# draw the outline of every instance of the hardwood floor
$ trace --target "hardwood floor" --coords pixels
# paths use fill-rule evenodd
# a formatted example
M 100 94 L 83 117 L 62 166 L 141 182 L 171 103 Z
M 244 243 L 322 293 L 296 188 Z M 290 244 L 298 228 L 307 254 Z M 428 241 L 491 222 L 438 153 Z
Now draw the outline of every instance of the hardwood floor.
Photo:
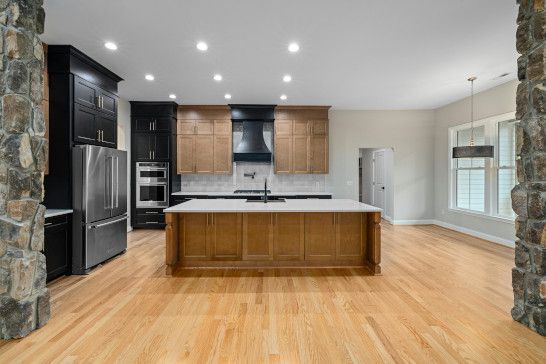
M 206 362 L 362 362 L 544 362 L 546 358 L 546 339 L 512 321 L 509 312 L 512 306 L 511 273 L 514 250 L 435 226 L 392 226 L 383 223 L 382 275 L 370 276 L 360 269 L 253 269 L 183 270 L 170 277 L 164 275 L 164 231 L 136 231 L 129 234 L 130 248 L 127 253 L 97 269 L 90 276 L 73 276 L 60 279 L 49 285 L 52 297 L 52 319 L 45 327 L 20 340 L 0 341 L 0 363 L 27 362 Z

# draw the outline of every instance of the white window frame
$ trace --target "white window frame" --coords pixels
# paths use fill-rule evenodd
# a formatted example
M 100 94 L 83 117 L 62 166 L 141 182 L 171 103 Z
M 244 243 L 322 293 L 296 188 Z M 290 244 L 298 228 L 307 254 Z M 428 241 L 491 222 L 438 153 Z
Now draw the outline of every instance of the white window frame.
M 448 129 L 449 145 L 448 153 L 449 167 L 448 210 L 453 212 L 482 217 L 505 222 L 514 222 L 513 218 L 498 215 L 498 162 L 499 158 L 498 137 L 498 124 L 504 121 L 515 120 L 515 112 L 511 112 L 495 116 L 474 121 L 474 127 L 479 127 L 484 126 L 484 130 L 485 144 L 494 146 L 494 158 L 485 158 L 485 174 L 484 211 L 482 212 L 468 209 L 458 208 L 456 199 L 457 195 L 456 170 L 456 159 L 452 158 L 452 148 L 457 145 L 457 132 L 471 127 L 471 123 L 466 123 L 455 126 Z

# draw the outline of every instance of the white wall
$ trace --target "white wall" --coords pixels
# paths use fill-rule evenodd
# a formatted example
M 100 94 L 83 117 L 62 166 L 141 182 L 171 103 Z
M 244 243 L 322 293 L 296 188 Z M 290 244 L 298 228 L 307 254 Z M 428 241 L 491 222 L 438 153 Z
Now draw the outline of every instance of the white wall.
M 449 159 L 448 128 L 465 123 L 470 122 L 470 98 L 464 99 L 435 110 L 435 122 L 434 157 L 435 212 L 436 220 L 498 238 L 497 241 L 503 241 L 509 244 L 515 240 L 514 226 L 513 222 L 505 222 L 449 210 L 448 191 L 449 166 Z M 516 111 L 516 97 L 517 81 L 511 81 L 494 88 L 475 95 L 475 120 Z
M 131 194 L 130 185 L 130 169 L 131 139 L 130 107 L 129 101 L 120 98 L 118 102 L 118 121 L 117 125 L 118 141 L 118 149 L 127 151 L 127 213 L 129 217 L 127 221 L 128 232 L 131 230 L 130 219 L 131 208 L 130 207 L 130 198 Z
M 394 150 L 394 210 L 392 218 L 398 222 L 434 219 L 434 110 L 385 111 L 329 110 L 330 126 L 330 172 L 327 179 L 327 189 L 333 193 L 335 198 L 347 198 L 358 200 L 358 160 L 360 148 L 380 148 L 391 145 Z

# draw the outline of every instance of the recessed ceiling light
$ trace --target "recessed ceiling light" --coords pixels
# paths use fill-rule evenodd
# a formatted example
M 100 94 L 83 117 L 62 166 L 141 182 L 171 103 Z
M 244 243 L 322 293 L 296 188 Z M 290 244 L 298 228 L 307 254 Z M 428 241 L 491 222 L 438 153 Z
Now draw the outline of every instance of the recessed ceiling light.
M 219 74 L 215 74 L 213 77 L 214 80 L 216 81 L 220 81 L 222 80 L 222 76 Z
M 174 94 L 169 94 L 169 98 L 172 99 L 176 99 L 176 95 Z
M 208 45 L 204 42 L 201 41 L 196 44 L 196 48 L 201 51 L 207 51 L 208 49 Z
M 296 43 L 290 43 L 288 47 L 288 50 L 292 53 L 298 52 L 300 48 L 298 44 Z
M 228 93 L 224 95 L 224 98 L 227 99 L 231 99 L 232 96 L 230 96 L 232 95 Z
M 152 81 L 156 78 L 151 74 L 146 74 L 145 77 L 145 79 L 149 81 Z
M 287 83 L 290 82 L 291 82 L 292 78 L 290 75 L 287 75 L 283 76 L 283 81 Z
M 118 48 L 116 44 L 112 42 L 105 42 L 104 45 L 107 49 L 112 50 L 117 50 Z
M 280 97 L 281 100 L 287 100 L 287 96 L 284 94 L 283 93 Z

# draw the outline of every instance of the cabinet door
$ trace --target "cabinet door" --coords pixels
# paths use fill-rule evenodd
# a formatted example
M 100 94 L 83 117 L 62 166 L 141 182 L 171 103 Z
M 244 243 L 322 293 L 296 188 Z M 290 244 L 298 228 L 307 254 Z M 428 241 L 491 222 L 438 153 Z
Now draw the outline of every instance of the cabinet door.
M 291 136 L 293 131 L 293 124 L 292 120 L 277 120 L 274 122 L 275 136 Z
M 153 126 L 154 118 L 150 117 L 137 117 L 139 118 L 134 118 L 133 127 L 135 132 L 139 132 L 143 131 L 148 132 L 153 130 Z
M 92 109 L 95 109 L 97 105 L 97 95 L 98 97 L 97 87 L 91 83 L 90 83 L 79 77 L 75 76 L 74 79 L 74 102 Z
M 117 148 L 117 122 L 115 117 L 99 113 L 97 116 L 97 128 L 101 133 L 101 139 L 99 143 L 100 145 L 112 148 Z
M 195 173 L 213 173 L 214 169 L 214 165 L 213 161 L 214 155 L 213 151 L 214 143 L 214 137 L 211 135 L 197 135 L 193 138 L 195 138 Z
M 301 135 L 299 136 L 309 135 L 310 131 L 310 123 L 306 120 L 294 120 L 293 123 L 293 135 Z
M 334 213 L 305 213 L 305 260 L 334 260 L 336 253 L 335 228 L 334 219 Z
M 196 133 L 199 135 L 212 135 L 214 132 L 214 123 L 213 121 L 205 120 L 198 120 L 196 123 Z
M 232 133 L 232 124 L 231 120 L 214 120 L 214 135 L 231 135 Z
M 195 121 L 191 120 L 180 120 L 178 121 L 177 122 L 177 134 L 188 135 L 192 135 L 196 133 L 195 125 Z
M 98 88 L 97 87 L 98 95 L 100 97 L 99 110 L 100 112 L 114 116 L 117 115 L 117 97 L 105 91 Z
M 154 118 L 153 130 L 157 132 L 170 132 L 171 130 L 171 125 L 174 121 L 170 118 L 156 118 L 155 120 Z
M 212 259 L 219 260 L 240 260 L 241 256 L 241 214 L 237 213 L 216 213 L 210 214 L 211 218 L 212 230 L 210 242 L 211 246 L 211 253 Z
M 328 133 L 328 120 L 315 120 L 311 121 L 312 125 L 311 130 L 312 128 L 312 134 L 315 135 L 327 135 Z
M 272 213 L 245 213 L 243 216 L 243 260 L 273 260 L 273 254 Z
M 312 136 L 310 139 L 310 150 L 311 148 L 310 157 L 310 169 L 311 173 L 328 173 L 328 160 L 329 156 L 328 149 L 328 136 L 326 135 L 324 136 Z
M 47 280 L 50 280 L 67 273 L 69 265 L 69 252 L 68 248 L 69 236 L 68 223 L 58 224 L 44 227 L 44 254 L 46 258 L 46 262 Z
M 274 153 L 275 173 L 280 174 L 284 174 L 291 173 L 292 169 L 292 136 L 275 136 L 275 149 Z
M 181 237 L 181 250 L 180 255 L 182 260 L 204 260 L 210 257 L 208 242 L 208 238 L 209 214 L 203 213 L 187 213 L 180 215 L 182 216 Z
M 336 225 L 336 259 L 341 260 L 349 258 L 363 258 L 364 246 L 362 220 L 362 213 L 351 213 L 347 212 L 345 213 L 336 213 L 335 219 Z
M 179 174 L 186 173 L 194 173 L 194 169 L 195 165 L 194 160 L 194 136 L 182 135 L 177 135 L 177 171 Z
M 214 145 L 213 149 L 214 157 L 214 173 L 221 174 L 232 174 L 232 140 L 230 135 L 214 135 Z
M 310 155 L 309 146 L 309 137 L 305 135 L 293 135 L 293 173 L 301 173 L 299 174 L 309 173 L 310 169 L 310 163 L 309 153 Z
M 78 104 L 75 104 L 74 111 L 74 141 L 87 144 L 94 144 L 98 142 L 97 114 L 98 113 L 94 110 Z
M 275 213 L 273 219 L 274 228 L 273 235 L 273 244 L 275 260 L 285 261 L 288 260 L 304 260 L 304 213 Z
M 151 160 L 151 153 L 153 140 L 153 136 L 150 134 L 138 133 L 132 134 L 133 141 L 132 148 L 132 152 L 136 159 L 136 161 L 146 161 Z
M 157 161 L 166 161 L 170 160 L 170 134 L 157 134 L 153 137 L 154 143 L 153 153 L 152 155 L 153 159 Z

